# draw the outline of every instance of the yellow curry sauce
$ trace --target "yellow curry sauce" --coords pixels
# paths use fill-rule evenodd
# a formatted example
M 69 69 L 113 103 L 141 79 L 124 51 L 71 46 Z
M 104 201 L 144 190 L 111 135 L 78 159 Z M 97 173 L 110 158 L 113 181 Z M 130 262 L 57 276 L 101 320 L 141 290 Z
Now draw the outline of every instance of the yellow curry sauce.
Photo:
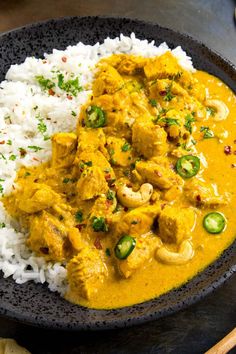
M 235 235 L 234 207 L 236 203 L 236 135 L 235 131 L 236 117 L 236 98 L 230 89 L 217 78 L 201 71 L 190 73 L 182 69 L 175 58 L 169 52 L 159 57 L 149 59 L 121 54 L 104 59 L 99 63 L 93 85 L 93 94 L 81 111 L 76 133 L 57 133 L 52 138 L 52 160 L 48 163 L 32 168 L 23 168 L 19 171 L 17 181 L 19 188 L 9 196 L 4 197 L 4 204 L 10 214 L 16 218 L 29 233 L 27 244 L 37 255 L 45 257 L 49 261 L 67 264 L 69 286 L 65 298 L 72 302 L 95 308 L 116 308 L 141 302 L 158 296 L 186 282 L 213 261 L 233 242 Z M 226 221 L 224 229 L 218 234 L 208 233 L 203 226 L 204 216 L 213 211 L 222 213 Z M 176 167 L 182 156 L 196 156 L 200 162 L 200 169 L 192 176 L 182 177 Z M 119 259 L 114 249 L 124 235 L 129 235 L 135 243 L 124 259 Z M 187 163 L 185 173 L 193 166 Z

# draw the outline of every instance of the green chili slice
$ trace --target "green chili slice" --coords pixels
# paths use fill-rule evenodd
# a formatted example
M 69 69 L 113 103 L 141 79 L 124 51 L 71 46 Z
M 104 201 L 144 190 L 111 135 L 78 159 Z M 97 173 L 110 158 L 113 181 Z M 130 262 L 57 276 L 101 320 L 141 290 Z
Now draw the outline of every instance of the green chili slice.
M 223 214 L 222 214 L 218 212 L 211 212 L 204 217 L 203 221 L 203 225 L 206 231 L 212 234 L 217 234 L 221 233 L 224 229 L 226 224 L 226 220 Z
M 88 127 L 93 128 L 97 128 L 105 126 L 106 122 L 106 118 L 105 113 L 100 107 L 94 106 L 89 106 L 86 111 L 85 124 Z
M 118 259 L 123 260 L 127 258 L 135 248 L 136 242 L 134 238 L 128 235 L 124 235 L 124 236 L 120 238 L 115 247 L 115 254 Z
M 198 172 L 200 168 L 200 159 L 196 156 L 190 155 L 187 155 L 183 156 L 177 160 L 176 167 L 177 172 L 181 177 L 186 178 L 190 178 L 196 175 Z

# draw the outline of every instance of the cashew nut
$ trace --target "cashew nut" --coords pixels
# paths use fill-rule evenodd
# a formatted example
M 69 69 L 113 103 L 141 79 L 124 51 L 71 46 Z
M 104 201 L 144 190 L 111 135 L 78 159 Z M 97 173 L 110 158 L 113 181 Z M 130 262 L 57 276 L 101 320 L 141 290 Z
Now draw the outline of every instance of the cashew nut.
M 152 195 L 153 191 L 153 187 L 150 183 L 145 183 L 140 187 L 139 191 L 135 192 L 124 184 L 119 187 L 117 191 L 117 196 L 120 202 L 123 206 L 130 207 L 138 207 L 148 202 L 150 199 Z
M 211 99 L 213 100 L 209 100 L 205 101 L 206 106 L 211 107 L 216 111 L 213 118 L 215 120 L 213 121 L 218 121 L 225 120 L 227 117 L 229 113 L 229 110 L 227 106 L 223 101 L 215 99 Z
M 156 254 L 157 258 L 164 263 L 172 265 L 181 265 L 188 262 L 188 261 L 192 259 L 194 253 L 192 245 L 189 240 L 184 240 L 181 244 L 178 252 L 173 252 L 169 250 L 164 246 L 160 247 L 162 248 L 157 249 Z

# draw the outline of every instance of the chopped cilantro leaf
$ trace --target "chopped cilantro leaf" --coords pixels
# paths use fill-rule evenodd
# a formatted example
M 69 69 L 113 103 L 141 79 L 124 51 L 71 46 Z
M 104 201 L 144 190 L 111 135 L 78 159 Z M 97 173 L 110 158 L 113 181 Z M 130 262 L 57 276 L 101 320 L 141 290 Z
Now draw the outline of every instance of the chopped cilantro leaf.
M 108 230 L 108 225 L 107 225 L 104 217 L 98 217 L 94 216 L 92 219 L 92 226 L 95 232 L 99 232 L 99 231 L 103 232 L 107 232 Z
M 214 108 L 212 107 L 206 107 L 207 112 L 210 116 L 214 116 L 216 112 Z
M 186 143 L 182 143 L 184 144 L 181 144 L 182 149 L 186 150 L 187 151 L 191 151 L 191 147 L 188 147 Z
M 55 83 L 50 80 L 51 79 L 46 79 L 44 76 L 40 75 L 35 77 L 37 81 L 43 90 L 48 90 L 53 88 L 54 86 L 55 88 Z
M 122 145 L 121 150 L 124 152 L 128 152 L 126 151 L 130 150 L 131 147 L 129 143 L 125 142 L 123 146 Z
M 7 142 L 8 143 L 6 144 L 11 146 L 12 144 L 12 140 L 8 140 Z
M 180 126 L 180 125 L 177 119 L 173 118 L 167 118 L 161 117 L 159 114 L 156 120 L 155 118 L 153 121 L 155 123 L 153 124 L 164 123 L 168 126 L 176 125 Z
M 210 128 L 206 126 L 202 126 L 200 129 L 200 132 L 203 132 L 203 138 L 205 139 L 212 138 L 214 137 L 214 133 L 210 130 Z
M 92 161 L 86 161 L 88 162 L 84 162 L 84 164 L 90 167 L 92 166 Z
M 74 96 L 77 96 L 78 92 L 82 91 L 82 87 L 79 84 L 79 80 L 77 76 L 75 79 L 71 79 L 67 81 L 64 81 L 64 75 L 60 73 L 57 77 L 58 79 L 58 87 L 62 90 Z
M 164 101 L 168 101 L 168 102 L 172 100 L 175 96 L 172 94 L 170 90 L 169 89 L 164 97 Z
M 109 248 L 108 249 L 107 247 L 105 252 L 108 257 L 112 256 L 111 255 L 111 252 Z
M 63 181 L 63 183 L 67 184 L 67 183 L 71 182 L 69 183 L 74 183 L 76 180 L 72 178 L 64 178 Z
M 107 199 L 109 200 L 113 200 L 115 196 L 115 193 L 111 190 L 110 189 L 107 193 Z
M 43 148 L 36 146 L 28 146 L 28 148 L 34 150 L 32 151 L 37 152 L 43 149 Z
M 40 119 L 38 124 L 37 127 L 39 132 L 43 134 L 44 133 L 47 131 L 47 127 L 43 121 L 43 119 Z
M 10 155 L 9 160 L 14 161 L 16 160 L 16 155 Z
M 149 102 L 152 107 L 157 107 L 157 103 L 156 99 L 149 99 Z
M 6 226 L 4 222 L 0 222 L 0 228 L 5 228 Z
M 186 129 L 186 130 L 190 132 L 191 135 L 192 132 L 192 123 L 196 121 L 195 120 L 194 117 L 190 114 L 188 114 L 185 118 L 185 122 L 184 126 Z
M 83 221 L 83 212 L 80 210 L 78 210 L 75 215 L 75 217 L 76 221 L 81 222 Z
M 109 153 L 111 156 L 115 154 L 115 151 L 112 147 L 110 150 L 109 148 Z
M 174 125 L 178 125 L 179 126 L 180 125 L 177 119 L 171 118 L 163 118 L 162 122 L 163 121 L 164 122 L 169 126 Z

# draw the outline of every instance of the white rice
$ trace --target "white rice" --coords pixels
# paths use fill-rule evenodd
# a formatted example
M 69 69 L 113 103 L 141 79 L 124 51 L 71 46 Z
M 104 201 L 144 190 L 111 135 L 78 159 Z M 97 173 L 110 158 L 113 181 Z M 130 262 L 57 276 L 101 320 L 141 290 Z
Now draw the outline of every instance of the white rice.
M 129 38 L 122 35 L 114 39 L 106 38 L 102 44 L 97 43 L 93 46 L 85 45 L 81 42 L 74 46 L 69 46 L 63 51 L 54 49 L 52 54 L 45 54 L 43 59 L 37 59 L 33 57 L 26 58 L 25 62 L 19 65 L 12 65 L 6 75 L 6 80 L 0 83 L 0 196 L 12 192 L 17 171 L 22 165 L 32 166 L 48 160 L 51 156 L 51 145 L 49 137 L 55 132 L 66 131 L 74 131 L 76 124 L 76 118 L 73 112 L 78 115 L 81 105 L 85 103 L 91 93 L 91 84 L 93 77 L 94 67 L 99 60 L 114 53 L 127 53 L 149 57 L 160 55 L 170 50 L 165 42 L 156 47 L 154 41 L 138 40 L 133 32 Z M 20 284 L 30 280 L 42 283 L 47 282 L 51 291 L 57 291 L 63 295 L 67 286 L 65 266 L 59 263 L 46 263 L 42 257 L 38 257 L 26 247 L 25 242 L 28 233 L 21 231 L 17 222 L 9 216 L 0 201 L 0 267 L 5 277 L 12 276 L 15 281 Z M 35 77 L 41 75 L 52 80 L 60 72 L 67 79 L 78 77 L 83 90 L 75 97 L 68 99 L 66 93 L 57 87 L 53 97 L 42 90 Z M 194 71 L 191 59 L 179 46 L 178 47 L 171 51 L 185 70 Z M 40 123 L 46 124 L 46 132 L 40 132 L 37 128 Z M 26 156 L 21 156 L 19 149 L 23 149 L 27 152 Z M 41 148 L 38 152 L 28 146 L 35 146 Z

